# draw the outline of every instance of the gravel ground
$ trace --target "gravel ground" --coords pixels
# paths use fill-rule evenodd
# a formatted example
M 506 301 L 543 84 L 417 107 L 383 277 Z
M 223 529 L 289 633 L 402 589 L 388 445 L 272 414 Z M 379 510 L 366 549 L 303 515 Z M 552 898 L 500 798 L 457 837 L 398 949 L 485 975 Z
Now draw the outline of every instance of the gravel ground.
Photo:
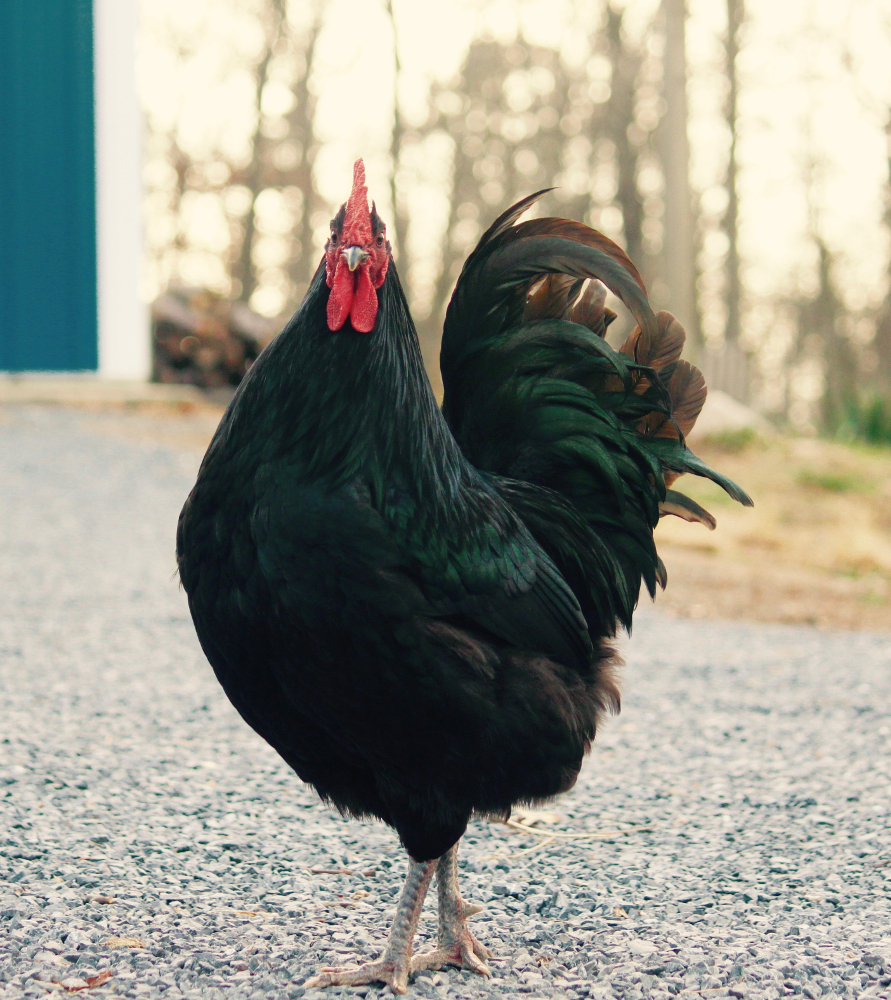
M 101 997 L 323 997 L 339 993 L 377 996 L 379 989 L 307 991 L 301 984 L 319 964 L 347 962 L 379 951 L 403 874 L 403 861 L 391 830 L 332 816 L 228 706 L 197 646 L 182 594 L 172 579 L 174 521 L 197 466 L 197 455 L 100 435 L 94 416 L 61 410 L 21 407 L 0 410 L 0 718 L 0 996 L 17 997 L 80 989 Z M 647 610 L 627 647 L 624 713 L 607 727 L 575 790 L 542 815 L 523 818 L 536 832 L 475 823 L 465 839 L 462 863 L 466 895 L 487 905 L 475 929 L 496 952 L 491 982 L 454 970 L 417 977 L 414 994 L 429 997 L 667 997 L 675 994 L 747 997 L 888 996 L 891 977 L 889 766 L 891 637 L 821 632 L 808 628 L 671 621 Z M 433 935 L 435 907 L 427 906 L 420 937 Z

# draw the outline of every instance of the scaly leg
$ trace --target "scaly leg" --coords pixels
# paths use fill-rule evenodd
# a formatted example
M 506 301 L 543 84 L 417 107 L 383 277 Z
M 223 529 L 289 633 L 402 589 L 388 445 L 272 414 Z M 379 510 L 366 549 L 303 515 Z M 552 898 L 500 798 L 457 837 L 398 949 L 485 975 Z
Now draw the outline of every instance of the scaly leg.
M 412 969 L 412 945 L 425 897 L 438 861 L 418 862 L 410 859 L 409 869 L 397 907 L 386 949 L 379 960 L 354 968 L 323 968 L 317 975 L 306 981 L 305 986 L 323 988 L 334 985 L 354 986 L 377 982 L 387 983 L 396 994 L 406 994 L 408 976 Z
M 449 965 L 465 968 L 487 976 L 491 975 L 486 960 L 492 957 L 492 952 L 475 938 L 467 926 L 467 918 L 483 910 L 482 906 L 466 902 L 460 894 L 457 875 L 457 859 L 458 845 L 456 844 L 439 858 L 437 872 L 439 903 L 439 938 L 437 947 L 431 951 L 417 955 L 411 962 L 412 972 L 436 969 Z

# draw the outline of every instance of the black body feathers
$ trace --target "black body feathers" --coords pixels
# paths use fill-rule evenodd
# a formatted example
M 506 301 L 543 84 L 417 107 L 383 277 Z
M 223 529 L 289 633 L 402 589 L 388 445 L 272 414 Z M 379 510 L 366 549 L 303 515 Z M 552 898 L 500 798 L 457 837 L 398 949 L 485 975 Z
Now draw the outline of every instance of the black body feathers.
M 436 858 L 460 837 L 471 814 L 506 814 L 516 802 L 546 799 L 572 786 L 603 712 L 617 706 L 610 643 L 618 622 L 630 624 L 642 577 L 651 591 L 664 575 L 651 535 L 661 512 L 705 520 L 711 515 L 666 486 L 666 478 L 685 471 L 710 476 L 745 503 L 749 498 L 690 454 L 682 440 L 705 396 L 695 370 L 678 359 L 684 333 L 666 313 L 654 317 L 637 273 L 619 248 L 591 230 L 559 219 L 512 225 L 522 205 L 495 222 L 465 266 L 450 305 L 443 338 L 444 405 L 440 412 L 426 378 L 413 325 L 393 264 L 379 293 L 379 313 L 372 333 L 330 332 L 324 319 L 328 293 L 321 267 L 298 313 L 251 368 L 222 421 L 180 519 L 177 557 L 198 635 L 223 687 L 242 716 L 324 797 L 348 813 L 377 816 L 394 827 L 416 860 Z M 601 289 L 597 277 L 626 301 L 641 325 L 620 353 L 601 338 L 610 320 Z

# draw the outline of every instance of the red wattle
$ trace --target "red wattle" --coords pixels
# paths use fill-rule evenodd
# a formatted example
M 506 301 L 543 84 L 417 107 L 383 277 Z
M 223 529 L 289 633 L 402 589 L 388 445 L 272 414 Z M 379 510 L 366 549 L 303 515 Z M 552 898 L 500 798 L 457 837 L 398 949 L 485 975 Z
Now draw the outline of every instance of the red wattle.
M 367 267 L 361 267 L 359 271 L 350 312 L 350 319 L 353 327 L 357 332 L 368 333 L 372 331 L 375 324 L 378 307 L 377 294 L 373 286 Z
M 350 313 L 353 303 L 353 275 L 344 259 L 340 258 L 337 264 L 327 304 L 327 322 L 329 329 L 333 332 L 341 329 Z

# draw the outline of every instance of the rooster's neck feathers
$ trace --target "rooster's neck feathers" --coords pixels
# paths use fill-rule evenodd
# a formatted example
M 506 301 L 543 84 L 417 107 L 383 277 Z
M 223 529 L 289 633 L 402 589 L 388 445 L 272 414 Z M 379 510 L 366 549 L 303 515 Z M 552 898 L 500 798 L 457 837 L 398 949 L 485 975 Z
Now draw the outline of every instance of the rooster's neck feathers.
M 394 481 L 412 484 L 413 491 L 431 500 L 453 496 L 466 476 L 475 475 L 447 428 L 426 375 L 418 339 L 396 270 L 392 265 L 378 294 L 380 306 L 374 330 L 368 335 L 350 331 L 330 332 L 325 319 L 328 296 L 324 267 L 319 268 L 300 310 L 270 347 L 261 385 L 253 385 L 253 372 L 244 381 L 244 403 L 235 412 L 244 429 L 253 421 L 255 432 L 269 435 L 263 450 L 297 464 L 302 477 L 322 482 L 334 488 L 358 476 L 364 478 L 374 494 Z

